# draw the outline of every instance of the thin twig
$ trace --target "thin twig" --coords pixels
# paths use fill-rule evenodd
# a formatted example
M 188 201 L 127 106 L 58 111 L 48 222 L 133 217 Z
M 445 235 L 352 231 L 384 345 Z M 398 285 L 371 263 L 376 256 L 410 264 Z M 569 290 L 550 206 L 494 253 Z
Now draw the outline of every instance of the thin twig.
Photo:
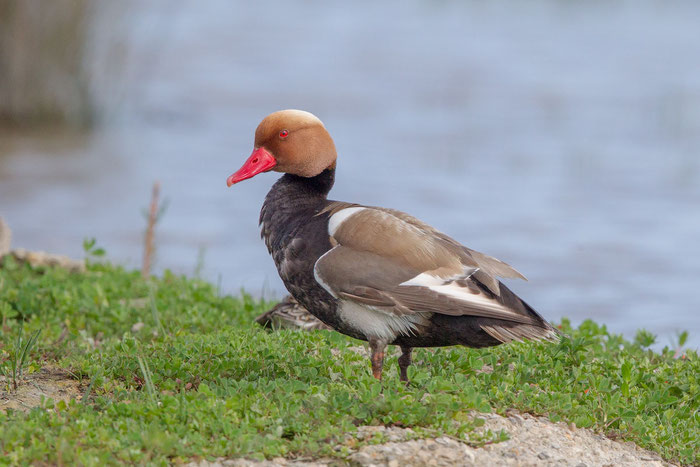
M 148 217 L 148 221 L 147 228 L 144 240 L 144 249 L 142 269 L 142 277 L 147 278 L 150 274 L 154 251 L 154 235 L 155 225 L 157 221 L 159 211 L 158 206 L 158 202 L 160 187 L 160 182 L 155 182 L 153 186 L 152 195 Z

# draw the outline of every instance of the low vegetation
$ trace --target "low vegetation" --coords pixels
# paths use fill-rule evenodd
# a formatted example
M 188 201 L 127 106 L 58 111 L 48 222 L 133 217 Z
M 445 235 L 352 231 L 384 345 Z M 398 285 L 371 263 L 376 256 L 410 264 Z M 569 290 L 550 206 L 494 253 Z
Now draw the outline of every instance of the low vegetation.
M 396 351 L 389 356 L 382 384 L 373 379 L 360 342 L 332 332 L 265 331 L 253 323 L 253 318 L 271 305 L 247 296 L 223 296 L 209 283 L 165 273 L 162 278 L 143 279 L 140 273 L 107 264 L 90 263 L 85 274 L 73 274 L 60 269 L 32 268 L 6 257 L 0 271 L 0 368 L 6 369 L 0 390 L 0 464 L 58 463 L 91 465 L 128 462 L 161 464 L 212 457 L 344 456 L 359 442 L 350 437 L 359 425 L 387 425 L 413 427 L 417 437 L 444 433 L 472 444 L 500 441 L 504 433 L 474 434 L 479 421 L 472 412 L 502 412 L 510 408 L 567 421 L 636 443 L 669 459 L 691 464 L 700 463 L 697 442 L 700 437 L 700 361 L 695 351 L 649 350 L 654 336 L 641 331 L 633 343 L 588 320 L 574 330 L 565 320 L 561 328 L 572 337 L 557 344 L 525 343 L 480 350 L 461 348 L 417 349 L 409 387 L 399 383 Z M 29 411 L 2 410 L 3 399 L 12 398 L 15 383 L 49 367 L 63 369 L 80 383 L 80 393 L 68 402 L 47 399 Z M 362 443 L 382 442 L 377 437 Z M 28 346 L 30 336 L 38 337 Z

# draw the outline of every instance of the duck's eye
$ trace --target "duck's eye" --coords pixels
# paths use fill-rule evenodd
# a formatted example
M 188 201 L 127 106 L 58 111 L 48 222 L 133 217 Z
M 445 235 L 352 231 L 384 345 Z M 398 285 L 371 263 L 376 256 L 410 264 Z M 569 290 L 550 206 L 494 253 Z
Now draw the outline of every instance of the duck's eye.
M 280 131 L 279 136 L 281 138 L 285 138 L 289 135 L 289 131 L 285 129 L 285 130 Z

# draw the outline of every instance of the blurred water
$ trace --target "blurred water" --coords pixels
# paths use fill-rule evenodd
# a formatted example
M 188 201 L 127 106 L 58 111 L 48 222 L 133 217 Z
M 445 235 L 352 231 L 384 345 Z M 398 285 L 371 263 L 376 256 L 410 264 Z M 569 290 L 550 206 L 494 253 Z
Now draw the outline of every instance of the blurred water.
M 284 289 L 258 235 L 257 219 L 261 201 L 277 175 L 266 174 L 228 190 L 224 181 L 250 153 L 255 126 L 268 113 L 281 108 L 301 108 L 317 113 L 335 138 L 340 157 L 334 198 L 401 209 L 418 216 L 471 247 L 506 260 L 529 277 L 530 283 L 508 283 L 547 318 L 594 319 L 630 336 L 640 326 L 659 334 L 661 344 L 669 343 L 677 330 L 689 329 L 693 347 L 700 343 L 700 48 L 699 2 L 495 2 L 467 1 L 359 2 L 354 4 L 266 2 L 242 2 L 136 1 L 121 15 L 105 12 L 93 45 L 102 74 L 95 81 L 105 113 L 104 125 L 92 133 L 4 133 L 0 135 L 0 211 L 14 230 L 16 246 L 82 256 L 81 239 L 94 235 L 115 262 L 139 265 L 144 220 L 141 211 L 147 205 L 152 182 L 159 179 L 170 205 L 158 229 L 158 267 L 193 274 L 200 249 L 204 252 L 203 275 L 235 293 L 239 288 L 280 297 Z

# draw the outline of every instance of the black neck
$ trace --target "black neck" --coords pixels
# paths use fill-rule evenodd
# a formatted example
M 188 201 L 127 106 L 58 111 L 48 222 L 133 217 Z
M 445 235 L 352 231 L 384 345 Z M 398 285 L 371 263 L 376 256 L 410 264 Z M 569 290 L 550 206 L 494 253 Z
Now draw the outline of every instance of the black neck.
M 281 220 L 288 216 L 316 210 L 326 202 L 327 196 L 334 183 L 335 168 L 329 168 L 316 176 L 308 178 L 290 174 L 283 175 L 273 186 L 267 195 L 261 211 L 260 222 L 273 222 L 272 214 L 277 212 L 278 216 L 274 216 L 276 222 L 285 222 Z
M 268 196 L 272 195 L 279 200 L 286 204 L 299 203 L 304 203 L 304 201 L 312 201 L 325 200 L 334 183 L 335 173 L 335 168 L 330 168 L 325 170 L 318 175 L 313 177 L 303 177 L 291 174 L 286 174 L 277 181 L 272 188 Z
M 335 175 L 335 168 L 328 168 L 315 177 L 303 177 L 291 174 L 285 174 L 276 184 L 283 184 L 296 191 L 299 191 L 310 196 L 326 198 L 334 183 Z

